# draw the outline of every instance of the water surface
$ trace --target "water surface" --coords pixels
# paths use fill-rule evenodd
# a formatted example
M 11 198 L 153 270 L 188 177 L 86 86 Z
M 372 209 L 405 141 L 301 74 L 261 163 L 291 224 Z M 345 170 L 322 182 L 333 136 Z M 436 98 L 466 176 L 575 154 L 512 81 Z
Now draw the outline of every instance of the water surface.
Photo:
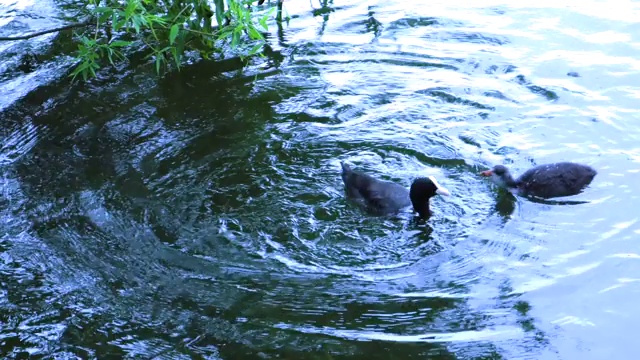
M 637 195 L 633 189 L 640 180 L 640 131 L 636 109 L 640 76 L 638 24 L 640 6 L 632 1 L 576 2 L 433 1 L 423 6 L 400 1 L 336 1 L 327 3 L 286 2 L 290 23 L 272 27 L 271 46 L 283 57 L 258 61 L 243 72 L 214 63 L 197 64 L 163 78 L 155 77 L 151 68 L 136 64 L 106 72 L 104 78 L 85 84 L 69 84 L 61 70 L 70 66 L 66 58 L 54 55 L 27 73 L 14 72 L 23 47 L 55 53 L 51 38 L 0 46 L 2 110 L 0 242 L 0 352 L 5 357 L 93 358 L 232 359 L 570 359 L 635 358 L 634 330 L 639 319 L 634 300 L 639 287 Z M 409 185 L 413 177 L 432 174 L 455 195 L 433 199 L 434 216 L 427 222 L 416 221 L 408 211 L 395 217 L 371 217 L 345 199 L 339 172 L 341 159 L 378 177 Z M 507 164 L 517 175 L 534 164 L 565 160 L 588 163 L 600 171 L 591 187 L 569 204 L 538 203 L 499 192 L 477 173 L 497 163 Z M 11 23 L 34 29 L 39 23 L 28 20 L 40 4 L 1 2 L 0 34 L 12 33 Z

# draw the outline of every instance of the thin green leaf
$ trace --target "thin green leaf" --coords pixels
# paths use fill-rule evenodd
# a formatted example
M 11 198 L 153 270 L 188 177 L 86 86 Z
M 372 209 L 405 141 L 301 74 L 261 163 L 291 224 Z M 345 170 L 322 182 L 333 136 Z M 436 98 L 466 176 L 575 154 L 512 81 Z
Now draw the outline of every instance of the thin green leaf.
M 139 35 L 141 26 L 141 24 L 139 16 L 133 16 L 131 19 L 133 26 L 137 34 L 138 33 Z
M 109 15 L 113 13 L 114 9 L 110 7 L 97 7 L 92 11 L 98 14 L 107 14 Z
M 185 38 L 184 33 L 180 33 L 176 40 L 175 46 L 176 50 L 177 51 L 181 54 L 185 53 L 184 52 L 185 46 Z
M 169 38 L 169 42 L 172 46 L 173 45 L 177 36 L 179 32 L 179 28 L 178 24 L 173 24 L 170 30 Z
M 240 41 L 240 35 L 241 33 L 237 31 L 235 31 L 234 30 L 231 44 L 232 48 L 238 47 L 237 46 Z
M 113 41 L 110 44 L 111 47 L 124 47 L 128 46 L 133 42 L 128 41 L 117 40 Z
M 158 41 L 160 40 L 157 35 L 155 29 L 151 23 L 150 29 L 155 40 Z
M 119 30 L 121 29 L 126 25 L 127 21 L 125 19 L 121 19 L 123 20 L 118 21 L 116 29 Z
M 248 32 L 251 39 L 255 40 L 259 40 L 263 39 L 263 35 L 253 26 L 251 25 L 249 26 L 248 27 Z
M 137 8 L 138 4 L 137 1 L 128 1 L 127 8 L 126 6 L 125 13 L 125 17 L 129 18 L 130 17 L 132 16 Z
M 152 16 L 148 16 L 148 22 L 152 24 L 154 23 L 162 25 L 164 25 L 168 22 L 163 18 L 155 15 L 150 15 Z
M 122 27 L 126 21 L 121 19 L 121 11 L 117 11 L 112 14 L 112 20 L 111 18 L 113 32 L 115 32 L 119 31 Z
M 176 50 L 176 48 L 172 48 L 171 51 L 172 54 L 177 67 L 178 68 L 180 68 L 180 60 L 181 56 L 180 55 Z
M 71 77 L 73 82 L 80 73 L 77 68 L 75 69 L 74 70 L 71 74 L 70 73 L 68 77 Z
M 99 22 L 103 23 L 107 21 L 112 15 L 113 13 L 113 9 L 108 7 L 98 7 L 93 10 L 98 19 Z
M 124 60 L 125 58 L 123 54 L 119 51 L 114 49 L 114 53 L 115 57 L 120 58 L 118 59 Z
M 81 72 L 86 70 L 89 66 L 89 62 L 82 62 L 81 64 L 77 66 L 73 73 L 78 74 Z
M 264 28 L 265 31 L 268 31 L 268 27 L 267 22 L 268 19 L 266 15 L 262 17 L 259 20 L 260 25 Z
M 258 53 L 262 48 L 263 47 L 263 43 L 260 43 L 255 45 L 250 49 L 249 53 L 252 55 L 254 55 Z
M 140 15 L 137 16 L 140 25 L 145 26 L 149 26 L 151 25 L 150 21 L 148 21 L 146 16 Z
M 234 32 L 233 30 L 228 30 L 226 29 L 219 33 L 218 38 L 220 40 L 222 40 L 231 36 L 235 33 Z
M 222 26 L 223 24 L 224 8 L 224 0 L 214 0 L 215 8 L 215 13 L 218 26 Z
M 107 54 L 107 58 L 109 62 L 112 66 L 116 66 L 113 59 L 117 54 L 117 53 L 115 50 L 110 47 L 106 47 Z

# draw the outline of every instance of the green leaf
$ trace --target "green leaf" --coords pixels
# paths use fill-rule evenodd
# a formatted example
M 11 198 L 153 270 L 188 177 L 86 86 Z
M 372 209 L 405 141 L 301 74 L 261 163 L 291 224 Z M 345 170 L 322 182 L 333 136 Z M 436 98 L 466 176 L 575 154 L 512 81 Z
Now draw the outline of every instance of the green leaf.
M 83 79 L 86 81 L 89 74 L 96 78 L 95 70 L 99 69 L 99 65 L 93 61 L 85 59 L 83 62 L 78 65 L 70 75 L 74 80 L 78 75 L 82 75 Z
M 171 51 L 172 54 L 174 58 L 174 60 L 176 64 L 177 68 L 180 68 L 180 55 L 176 50 L 176 48 L 172 48 Z
M 109 48 L 108 51 L 107 57 L 109 62 L 112 66 L 115 66 L 115 64 L 113 60 L 113 50 Z
M 104 7 L 98 7 L 93 10 L 93 11 L 97 17 L 100 22 L 105 22 L 111 17 L 113 13 L 113 9 L 112 8 Z
M 128 41 L 117 40 L 113 41 L 110 44 L 111 47 L 124 47 L 128 46 L 133 42 Z
M 262 49 L 263 45 L 263 43 L 261 43 L 254 45 L 250 50 L 249 52 L 252 56 L 253 55 L 257 53 Z
M 131 19 L 132 22 L 136 32 L 137 33 L 139 34 L 140 32 L 141 24 L 140 17 L 138 16 L 132 16 Z
M 267 16 L 266 15 L 259 19 L 260 26 L 261 25 L 264 29 L 266 31 L 268 31 L 267 18 Z
M 112 15 L 112 20 L 111 18 L 113 32 L 117 32 L 118 31 L 123 27 L 126 22 L 126 20 L 121 18 L 123 14 L 122 11 L 115 11 Z
M 72 75 L 76 76 L 84 71 L 88 68 L 89 64 L 88 62 L 81 62 L 72 73 Z
M 237 46 L 240 41 L 240 34 L 242 34 L 238 31 L 234 31 L 232 40 L 231 45 L 233 48 L 237 47 Z
M 131 0 L 133 1 L 128 1 L 127 6 L 125 10 L 125 17 L 131 17 L 134 13 L 137 8 L 139 2 Z
M 185 46 L 185 36 L 184 32 L 181 32 L 178 36 L 176 40 L 175 47 L 177 51 L 181 54 L 185 53 L 184 52 Z
M 230 30 L 226 29 L 224 30 L 218 34 L 218 39 L 221 40 L 222 40 L 231 36 L 234 34 L 233 30 Z
M 98 7 L 92 10 L 96 13 L 99 14 L 109 14 L 109 15 L 113 13 L 113 8 L 107 7 Z
M 259 40 L 263 39 L 263 38 L 262 34 L 253 26 L 251 25 L 249 26 L 248 27 L 248 32 L 252 40 Z
M 149 23 L 156 23 L 162 25 L 166 25 L 167 21 L 163 18 L 155 15 L 150 15 L 152 16 L 148 16 Z
M 83 36 L 82 35 L 81 40 L 85 45 L 85 46 L 89 47 L 93 45 L 95 43 L 94 40 L 90 39 L 85 36 Z
M 160 69 L 162 61 L 162 56 L 160 54 L 156 54 L 155 62 L 156 68 L 156 69 L 157 74 L 160 74 Z
M 127 21 L 123 19 L 114 24 L 114 30 L 118 31 L 118 30 L 122 29 L 125 25 Z
M 169 38 L 169 42 L 172 46 L 173 45 L 177 36 L 179 32 L 179 28 L 178 24 L 173 24 L 170 30 Z
M 224 5 L 224 0 L 214 0 L 215 8 L 216 19 L 219 26 L 223 25 Z

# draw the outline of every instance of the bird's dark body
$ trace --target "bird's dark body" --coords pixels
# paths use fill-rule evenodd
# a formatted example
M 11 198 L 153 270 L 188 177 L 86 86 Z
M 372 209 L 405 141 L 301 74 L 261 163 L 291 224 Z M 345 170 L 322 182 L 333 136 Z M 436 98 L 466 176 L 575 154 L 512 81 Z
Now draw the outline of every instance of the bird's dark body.
M 363 202 L 371 211 L 382 213 L 394 213 L 411 204 L 408 190 L 401 185 L 388 181 L 381 180 L 367 174 L 353 170 L 346 164 L 342 162 L 342 177 L 345 187 L 348 196 L 352 198 Z
M 374 178 L 373 176 L 357 171 L 352 170 L 348 165 L 342 162 L 342 177 L 345 187 L 348 196 L 358 200 L 370 211 L 378 214 L 389 215 L 398 212 L 406 207 L 412 206 L 414 211 L 423 219 L 427 219 L 431 214 L 429 206 L 429 200 L 434 196 L 438 194 L 448 196 L 450 195 L 449 191 L 445 188 L 439 185 L 437 181 L 433 176 L 425 177 L 419 177 L 414 179 L 409 190 L 400 185 L 393 182 Z
M 533 196 L 545 198 L 561 197 L 575 195 L 583 191 L 592 181 L 597 174 L 596 170 L 589 166 L 570 162 L 561 162 L 557 163 L 547 164 L 537 166 L 528 170 L 518 177 L 516 184 L 519 193 L 524 196 Z

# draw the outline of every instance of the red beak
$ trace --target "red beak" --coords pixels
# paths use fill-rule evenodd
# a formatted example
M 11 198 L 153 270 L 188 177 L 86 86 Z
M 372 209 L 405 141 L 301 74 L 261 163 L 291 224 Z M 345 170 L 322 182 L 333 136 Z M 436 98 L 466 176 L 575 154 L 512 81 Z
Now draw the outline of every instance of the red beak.
M 487 177 L 491 176 L 493 173 L 493 171 L 491 170 L 488 170 L 481 172 L 480 175 Z

